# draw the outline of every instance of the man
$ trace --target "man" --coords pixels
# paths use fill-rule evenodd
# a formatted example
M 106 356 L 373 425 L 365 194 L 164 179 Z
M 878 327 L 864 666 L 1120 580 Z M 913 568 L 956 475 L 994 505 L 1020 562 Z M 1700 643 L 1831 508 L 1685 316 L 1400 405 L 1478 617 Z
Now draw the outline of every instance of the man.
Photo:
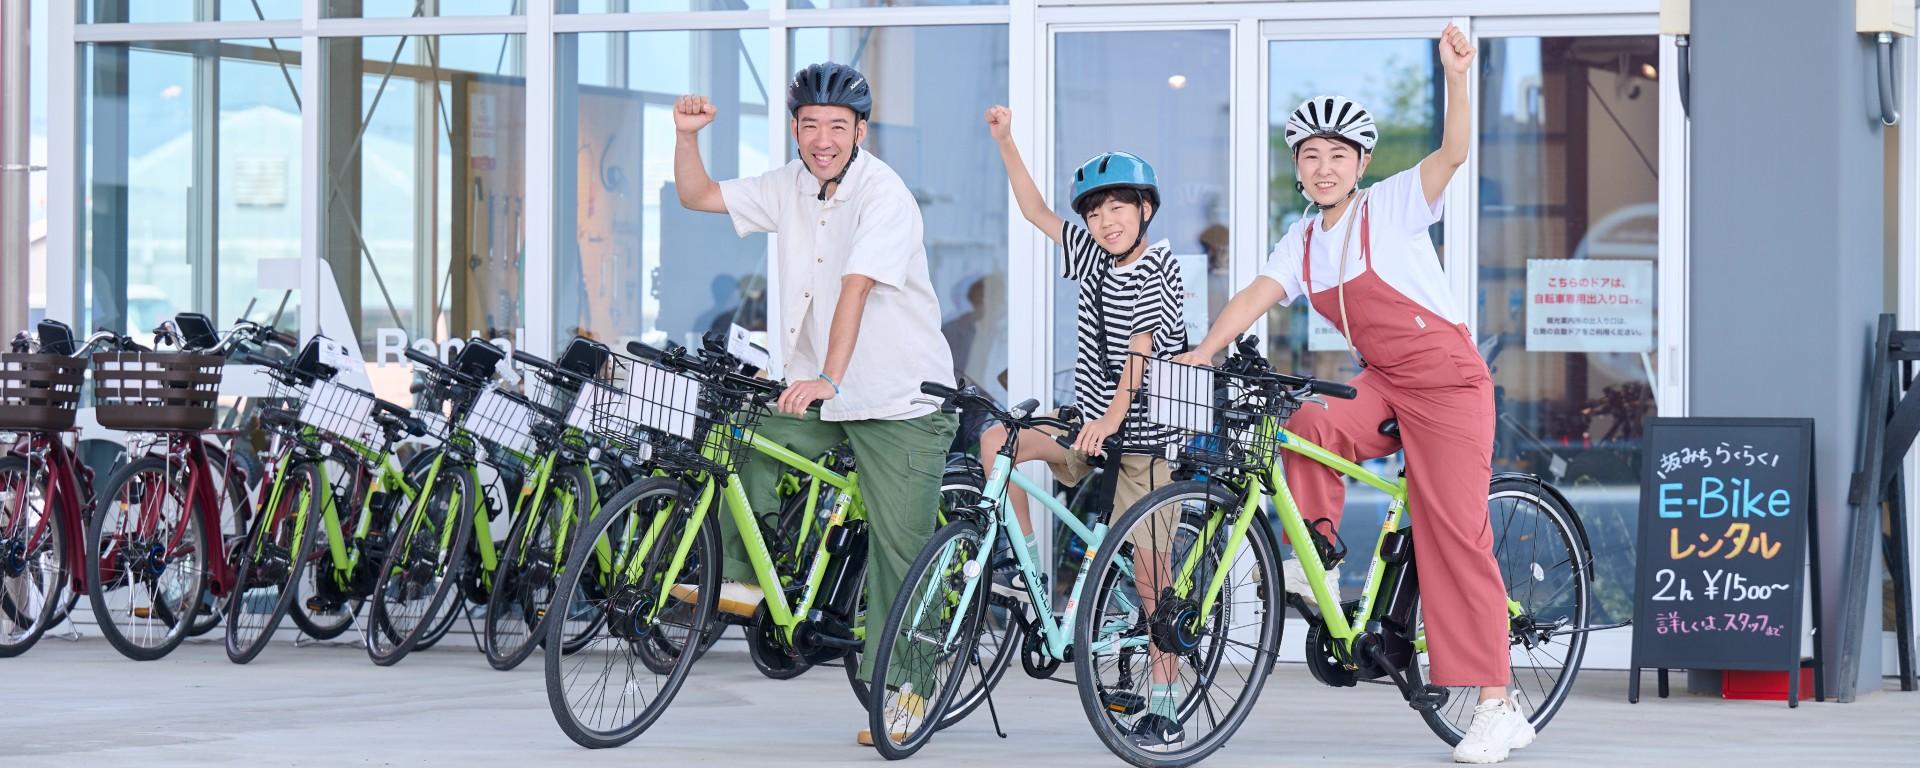
M 872 100 L 866 78 L 849 66 L 826 62 L 802 69 L 788 86 L 788 106 L 798 159 L 761 176 L 715 183 L 705 171 L 697 141 L 698 132 L 715 118 L 716 108 L 704 97 L 684 96 L 676 104 L 675 182 L 682 204 L 692 210 L 730 214 L 738 233 L 777 232 L 780 312 L 769 329 L 772 342 L 781 345 L 788 388 L 758 432 L 809 457 L 847 440 L 855 453 L 868 520 L 866 647 L 859 676 L 870 681 L 872 660 L 904 572 L 932 534 L 946 454 L 957 426 L 954 415 L 940 412 L 918 392 L 922 381 L 953 381 L 952 354 L 940 330 L 941 312 L 929 276 L 921 215 L 914 197 L 893 169 L 858 147 L 866 136 Z M 720 610 L 750 616 L 762 598 L 729 515 L 720 516 L 725 558 Z M 782 465 L 756 455 L 739 472 L 755 511 L 776 509 L 774 486 Z M 823 401 L 818 416 L 807 413 L 812 402 Z

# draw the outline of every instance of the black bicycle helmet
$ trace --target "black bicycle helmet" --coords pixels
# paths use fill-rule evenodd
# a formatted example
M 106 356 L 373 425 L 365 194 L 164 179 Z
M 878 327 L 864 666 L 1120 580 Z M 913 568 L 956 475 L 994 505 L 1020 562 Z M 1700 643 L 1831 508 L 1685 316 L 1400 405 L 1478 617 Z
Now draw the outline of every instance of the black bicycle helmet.
M 844 64 L 826 62 L 807 66 L 795 75 L 787 88 L 787 104 L 790 114 L 796 117 L 800 107 L 818 105 L 841 106 L 850 108 L 859 120 L 866 120 L 871 112 L 872 98 L 867 79 L 857 70 Z

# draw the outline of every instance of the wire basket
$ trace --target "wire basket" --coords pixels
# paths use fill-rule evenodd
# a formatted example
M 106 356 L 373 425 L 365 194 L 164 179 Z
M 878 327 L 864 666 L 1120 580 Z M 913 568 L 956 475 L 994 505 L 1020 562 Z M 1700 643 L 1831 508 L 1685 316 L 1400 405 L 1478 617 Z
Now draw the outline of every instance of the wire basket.
M 86 364 L 86 359 L 56 354 L 0 353 L 0 430 L 63 432 L 73 426 Z
M 182 352 L 104 352 L 93 355 L 97 419 L 102 426 L 118 430 L 164 432 L 211 430 L 216 420 L 216 402 L 225 360 L 222 356 Z
M 523 397 L 491 385 L 480 392 L 471 406 L 465 410 L 460 425 L 462 430 L 472 435 L 490 450 L 494 464 L 500 468 L 524 469 L 536 452 L 535 427 L 545 418 L 539 409 Z
M 717 393 L 697 378 L 617 355 L 610 360 L 614 374 L 611 384 L 595 383 L 596 393 L 590 400 L 586 429 L 593 437 L 617 449 L 637 453 L 658 467 L 733 474 L 751 449 L 745 439 L 765 416 L 765 408 L 742 399 Z M 578 410 L 569 421 L 580 418 Z
M 374 417 L 375 399 L 370 393 L 324 380 L 318 380 L 312 383 L 299 409 L 299 421 L 325 436 L 362 446 L 372 445 L 381 431 Z
M 1155 435 L 1165 459 L 1237 471 L 1257 470 L 1267 465 L 1277 448 L 1277 431 L 1265 432 L 1260 428 L 1268 415 L 1283 423 L 1299 406 L 1299 402 L 1285 394 L 1272 379 L 1230 372 L 1207 366 L 1193 366 L 1132 352 L 1145 367 L 1142 385 L 1134 391 L 1135 402 L 1141 404 L 1130 411 L 1125 428 L 1129 434 Z

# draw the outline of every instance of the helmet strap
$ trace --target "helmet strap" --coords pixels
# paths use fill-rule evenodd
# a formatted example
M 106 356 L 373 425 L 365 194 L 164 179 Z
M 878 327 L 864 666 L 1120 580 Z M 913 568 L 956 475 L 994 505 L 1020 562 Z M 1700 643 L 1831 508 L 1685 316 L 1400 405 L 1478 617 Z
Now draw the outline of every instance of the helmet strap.
M 831 179 L 822 182 L 816 200 L 825 201 L 828 195 L 828 187 L 842 182 L 859 155 L 859 146 L 855 144 L 846 163 L 838 174 Z M 797 150 L 804 162 L 804 147 Z

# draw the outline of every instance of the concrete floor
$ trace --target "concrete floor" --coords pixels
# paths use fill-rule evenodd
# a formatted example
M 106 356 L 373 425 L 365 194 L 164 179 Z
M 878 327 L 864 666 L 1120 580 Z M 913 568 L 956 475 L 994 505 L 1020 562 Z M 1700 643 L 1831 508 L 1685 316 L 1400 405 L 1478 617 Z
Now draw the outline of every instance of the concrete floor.
M 375 668 L 356 645 L 274 646 L 248 667 L 229 664 L 218 644 L 191 641 L 165 660 L 140 665 L 120 658 L 104 641 L 46 639 L 24 656 L 0 661 L 0 698 L 11 705 L 0 724 L 0 766 L 135 765 L 663 765 L 881 765 L 877 753 L 854 745 L 851 736 L 866 723 L 839 668 L 817 669 L 789 682 L 761 678 L 737 642 L 725 641 L 697 665 L 674 706 L 649 732 L 622 749 L 593 751 L 578 748 L 559 731 L 548 708 L 538 657 L 511 673 L 494 672 L 455 635 L 444 647 L 413 655 L 393 668 Z M 1920 766 L 1920 693 L 1879 692 L 1850 705 L 1741 702 L 1693 697 L 1626 703 L 1623 672 L 1583 672 L 1574 696 L 1533 747 L 1515 755 L 1514 765 L 1755 766 L 1779 765 Z M 1448 764 L 1448 752 L 1391 690 L 1377 685 L 1335 691 L 1316 684 L 1302 665 L 1280 664 L 1249 723 L 1206 766 L 1383 766 Z M 995 698 L 1008 740 L 993 735 L 984 711 L 940 735 L 913 759 L 914 766 L 1119 766 L 1092 735 L 1072 686 L 1030 679 L 1014 669 Z

